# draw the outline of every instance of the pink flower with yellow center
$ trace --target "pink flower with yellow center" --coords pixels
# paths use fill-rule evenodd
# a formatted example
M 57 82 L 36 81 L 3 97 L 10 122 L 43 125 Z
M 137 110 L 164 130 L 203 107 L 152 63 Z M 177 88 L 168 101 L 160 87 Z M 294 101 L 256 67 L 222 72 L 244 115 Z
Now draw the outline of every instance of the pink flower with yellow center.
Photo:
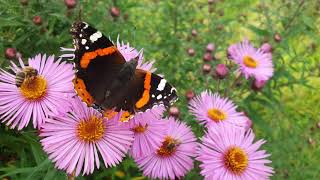
M 12 62 L 10 68 L 13 72 L 13 74 L 1 69 L 0 76 L 0 117 L 2 121 L 12 128 L 17 127 L 19 130 L 28 125 L 30 120 L 32 119 L 34 128 L 39 128 L 44 122 L 46 116 L 51 112 L 55 111 L 57 107 L 60 107 L 68 102 L 68 97 L 74 95 L 72 80 L 74 77 L 73 65 L 63 62 L 59 59 L 55 61 L 53 56 L 38 55 L 28 60 L 28 66 L 24 65 L 21 59 L 19 60 L 20 68 Z
M 128 151 L 133 141 L 133 133 L 126 124 L 119 122 L 119 120 L 121 113 L 110 119 L 104 118 L 101 113 L 92 108 L 88 108 L 78 97 L 70 99 L 71 105 L 69 113 L 62 111 L 58 114 L 50 116 L 42 127 L 40 135 L 42 138 L 41 143 L 45 152 L 49 154 L 49 158 L 55 163 L 55 167 L 64 170 L 68 173 L 78 176 L 82 170 L 84 175 L 93 173 L 94 169 L 100 167 L 100 159 L 102 158 L 105 166 L 108 167 L 114 166 L 120 163 Z
M 130 153 L 134 158 L 137 158 L 148 155 L 154 152 L 161 144 L 161 142 L 165 135 L 167 131 L 168 125 L 167 121 L 162 120 L 161 118 L 165 109 L 163 106 L 158 106 L 153 108 L 146 112 L 141 113 L 137 113 L 128 123 L 129 127 L 134 133 L 134 137 L 135 137 Z
M 238 107 L 232 102 L 232 101 L 227 98 L 222 98 L 218 93 L 212 94 L 212 93 L 208 91 L 204 91 L 199 95 L 192 99 L 189 103 L 189 109 L 190 111 L 196 118 L 201 124 L 205 124 L 207 128 L 208 127 L 213 124 L 220 123 L 224 123 L 237 126 L 240 127 L 245 127 L 246 125 L 246 118 L 242 112 L 237 112 L 236 108 Z
M 162 144 L 152 153 L 143 157 L 137 158 L 134 160 L 138 163 L 138 167 L 142 169 L 144 175 L 150 177 L 150 178 L 169 179 L 181 178 L 189 171 L 193 168 L 193 161 L 192 157 L 195 157 L 197 145 L 196 138 L 189 127 L 184 123 L 171 118 L 163 120 L 168 121 L 167 132 L 162 141 L 161 140 Z
M 253 47 L 253 45 L 247 40 L 245 40 L 241 42 L 236 44 L 231 45 L 228 49 L 228 57 L 238 64 L 239 66 L 239 71 L 244 75 L 246 79 L 253 77 L 257 80 L 261 81 L 270 79 L 273 75 L 274 68 L 273 67 L 272 60 L 272 56 L 271 52 L 267 52 L 261 49 L 257 49 Z
M 258 150 L 265 141 L 261 139 L 253 144 L 254 137 L 255 137 L 251 129 L 247 131 L 245 129 L 241 129 L 225 124 L 220 123 L 211 126 L 205 136 L 203 137 L 202 142 L 198 151 L 198 155 L 197 160 L 202 163 L 200 166 L 202 175 L 209 180 L 221 179 L 246 180 L 268 179 L 274 172 L 272 167 L 265 165 L 270 163 L 272 161 L 265 159 L 270 156 L 265 150 Z

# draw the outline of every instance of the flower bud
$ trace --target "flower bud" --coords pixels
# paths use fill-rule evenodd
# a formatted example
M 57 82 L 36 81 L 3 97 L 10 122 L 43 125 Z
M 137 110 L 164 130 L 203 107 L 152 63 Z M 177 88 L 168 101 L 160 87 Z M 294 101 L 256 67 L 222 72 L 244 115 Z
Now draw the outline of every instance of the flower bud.
M 203 57 L 203 60 L 206 62 L 208 62 L 212 60 L 212 56 L 211 53 L 207 52 L 206 52 Z
M 194 56 L 195 54 L 195 50 L 193 48 L 189 48 L 188 47 L 187 52 L 189 56 Z
M 41 25 L 42 23 L 42 21 L 41 16 L 37 16 L 39 15 L 33 17 L 33 23 L 36 25 Z
M 251 88 L 256 91 L 258 91 L 262 90 L 265 85 L 267 81 L 263 80 L 254 80 L 252 83 Z
M 76 7 L 77 3 L 77 0 L 64 0 L 64 2 L 68 9 L 72 9 Z
M 14 59 L 16 56 L 16 49 L 14 48 L 7 48 L 5 51 L 5 57 L 8 59 Z
M 120 9 L 116 7 L 112 7 L 110 11 L 111 16 L 115 18 L 119 17 L 120 15 Z
M 192 36 L 195 37 L 198 35 L 197 30 L 193 29 L 191 32 Z
M 192 90 L 187 90 L 185 95 L 187 99 L 187 100 L 191 100 L 195 95 L 194 91 Z
M 26 6 L 28 5 L 28 0 L 20 0 L 21 5 Z
M 261 48 L 260 48 L 263 52 L 267 53 L 271 53 L 272 51 L 272 47 L 269 43 L 266 43 L 262 44 Z
M 179 108 L 175 106 L 171 106 L 169 109 L 169 115 L 177 118 L 178 116 L 179 118 L 180 112 Z
M 277 34 L 274 34 L 274 40 L 277 42 L 281 42 L 282 39 L 280 34 L 279 33 L 275 33 Z
M 206 47 L 206 52 L 209 52 L 210 53 L 214 51 L 215 49 L 215 45 L 213 43 L 209 43 Z
M 209 64 L 203 64 L 202 68 L 203 72 L 207 74 L 208 73 L 210 73 L 211 69 L 211 65 Z
M 219 79 L 223 79 L 228 75 L 229 71 L 229 70 L 225 64 L 218 64 L 215 69 L 215 73 L 216 75 Z

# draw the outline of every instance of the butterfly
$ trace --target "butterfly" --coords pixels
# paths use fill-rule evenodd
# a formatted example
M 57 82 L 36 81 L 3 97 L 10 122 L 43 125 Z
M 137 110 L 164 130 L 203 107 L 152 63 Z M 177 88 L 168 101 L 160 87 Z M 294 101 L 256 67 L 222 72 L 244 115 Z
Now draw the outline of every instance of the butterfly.
M 137 59 L 133 59 L 127 62 L 114 44 L 105 36 L 100 32 L 85 22 L 78 21 L 73 24 L 70 30 L 73 38 L 73 44 L 75 48 L 75 57 L 76 77 L 74 80 L 75 89 L 79 97 L 89 106 L 98 107 L 104 110 L 108 110 L 113 109 L 118 112 L 122 110 L 133 114 L 146 111 L 158 105 L 163 105 L 167 107 L 174 103 L 177 99 L 177 93 L 175 88 L 171 85 L 165 79 L 154 73 L 137 68 Z

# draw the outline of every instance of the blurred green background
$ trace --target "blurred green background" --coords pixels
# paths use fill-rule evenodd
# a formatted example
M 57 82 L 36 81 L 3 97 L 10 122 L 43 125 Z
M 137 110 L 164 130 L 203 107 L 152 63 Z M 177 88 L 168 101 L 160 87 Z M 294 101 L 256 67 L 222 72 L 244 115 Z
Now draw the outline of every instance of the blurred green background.
M 155 60 L 157 72 L 163 74 L 177 88 L 180 98 L 176 105 L 180 110 L 180 119 L 188 123 L 198 137 L 203 136 L 203 129 L 187 111 L 187 100 L 184 94 L 190 89 L 197 94 L 206 89 L 223 93 L 225 89 L 229 89 L 228 96 L 239 106 L 239 110 L 245 111 L 253 122 L 253 128 L 257 138 L 267 139 L 267 143 L 262 148 L 272 154 L 271 159 L 276 174 L 270 179 L 320 179 L 320 173 L 320 89 L 320 63 L 319 59 L 320 53 L 319 45 L 320 39 L 320 1 L 316 0 L 223 0 L 214 0 L 210 3 L 206 0 L 126 0 L 120 1 L 102 0 L 92 1 L 86 0 L 78 1 L 74 8 L 68 7 L 63 0 L 14 0 L 0 0 L 0 53 L 1 66 L 6 67 L 9 62 L 5 54 L 6 48 L 15 48 L 24 59 L 42 53 L 60 55 L 59 47 L 72 47 L 72 41 L 69 31 L 71 24 L 80 17 L 115 40 L 119 33 L 121 41 L 128 42 L 139 50 L 143 47 L 146 60 Z M 266 41 L 273 46 L 273 62 L 275 66 L 275 75 L 262 91 L 256 93 L 250 89 L 250 81 L 243 80 L 234 88 L 230 88 L 234 74 L 230 74 L 228 79 L 219 81 L 210 75 L 202 73 L 203 57 L 207 43 L 214 43 L 216 48 L 212 55 L 214 60 L 207 62 L 214 70 L 215 64 L 227 62 L 226 49 L 231 43 L 235 43 L 246 37 L 258 47 Z M 22 131 L 10 130 L 1 123 L 0 128 L 0 179 L 66 179 L 64 172 L 55 170 L 40 146 L 36 131 L 29 127 Z M 126 158 L 119 166 L 107 169 L 103 167 L 92 175 L 76 179 L 145 179 L 131 158 Z M 195 162 L 195 168 L 184 179 L 202 179 L 199 173 L 198 162 Z M 195 52 L 195 56 L 190 56 L 187 51 L 191 47 Z M 235 66 L 230 65 L 230 70 L 236 70 Z

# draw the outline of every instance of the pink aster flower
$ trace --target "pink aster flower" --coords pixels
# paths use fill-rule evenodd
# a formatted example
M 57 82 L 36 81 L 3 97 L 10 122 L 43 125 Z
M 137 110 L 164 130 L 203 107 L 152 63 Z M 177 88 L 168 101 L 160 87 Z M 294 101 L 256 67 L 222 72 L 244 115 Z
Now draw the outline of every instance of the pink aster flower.
M 243 113 L 241 112 L 237 112 L 236 110 L 237 106 L 230 100 L 227 98 L 222 98 L 218 93 L 212 94 L 212 93 L 208 91 L 204 91 L 198 96 L 192 99 L 189 103 L 189 109 L 191 112 L 201 124 L 205 124 L 208 127 L 213 124 L 220 122 L 241 127 L 245 127 L 246 125 L 246 119 Z
M 274 72 L 272 61 L 272 54 L 261 49 L 257 49 L 253 47 L 253 45 L 247 40 L 245 40 L 241 42 L 240 43 L 231 45 L 228 49 L 228 56 L 237 63 L 240 67 L 239 66 L 239 71 L 244 75 L 246 79 L 253 77 L 258 80 L 266 80 L 270 79 L 273 75 L 273 70 Z
M 19 130 L 27 126 L 31 118 L 32 118 L 34 128 L 39 128 L 44 121 L 46 116 L 52 111 L 55 111 L 56 108 L 64 104 L 68 101 L 67 97 L 74 94 L 72 80 L 74 77 L 73 65 L 67 64 L 59 59 L 55 61 L 53 56 L 46 57 L 46 55 L 40 55 L 40 54 L 28 60 L 28 66 L 25 66 L 21 59 L 19 60 L 20 68 L 12 62 L 10 68 L 15 74 L 12 74 L 2 69 L 0 71 L 0 119 L 12 128 L 17 127 Z
M 134 141 L 130 153 L 134 158 L 136 158 L 148 155 L 154 152 L 161 144 L 163 139 L 166 134 L 167 130 L 167 121 L 160 120 L 165 109 L 163 106 L 158 106 L 146 112 L 142 113 L 138 113 L 128 122 L 130 128 L 134 133 Z
M 95 167 L 100 168 L 100 158 L 101 156 L 106 167 L 114 166 L 119 163 L 120 163 L 132 144 L 133 138 L 133 133 L 126 124 L 119 123 L 120 113 L 112 119 L 103 118 L 101 113 L 98 112 L 92 108 L 89 108 L 77 97 L 71 100 L 71 111 L 63 115 L 53 115 L 47 118 L 46 122 L 42 127 L 40 135 L 43 139 L 41 141 L 44 151 L 49 154 L 49 158 L 54 162 L 56 167 L 65 171 L 70 174 L 79 175 L 81 171 L 85 174 L 89 174 L 93 173 Z
M 254 143 L 253 142 L 255 136 L 251 130 L 246 132 L 244 129 L 240 129 L 224 124 L 220 123 L 210 127 L 207 133 L 202 140 L 203 144 L 200 146 L 197 159 L 202 163 L 200 166 L 202 175 L 207 179 L 213 179 L 211 180 L 220 179 L 247 180 L 268 179 L 274 173 L 273 168 L 265 165 L 272 162 L 264 158 L 271 156 L 264 150 L 258 150 L 265 142 L 264 140 L 260 140 Z
M 130 47 L 129 43 L 125 44 L 124 44 L 123 40 L 120 44 L 119 38 L 118 36 L 117 41 L 117 48 L 125 59 L 127 61 L 129 61 L 133 59 L 137 58 L 138 62 L 137 68 L 140 69 L 142 69 L 148 71 L 155 72 L 156 70 L 156 68 L 153 68 L 154 61 L 148 62 L 143 63 L 144 58 L 142 49 L 139 53 L 135 48 L 131 47 Z
M 143 170 L 143 174 L 151 178 L 167 179 L 171 179 L 183 177 L 185 174 L 193 168 L 193 162 L 192 157 L 196 156 L 196 149 L 197 147 L 196 138 L 189 127 L 185 123 L 169 118 L 168 121 L 168 130 L 166 136 L 163 138 L 161 147 L 160 145 L 157 150 L 151 154 L 140 158 L 135 159 L 139 167 Z

